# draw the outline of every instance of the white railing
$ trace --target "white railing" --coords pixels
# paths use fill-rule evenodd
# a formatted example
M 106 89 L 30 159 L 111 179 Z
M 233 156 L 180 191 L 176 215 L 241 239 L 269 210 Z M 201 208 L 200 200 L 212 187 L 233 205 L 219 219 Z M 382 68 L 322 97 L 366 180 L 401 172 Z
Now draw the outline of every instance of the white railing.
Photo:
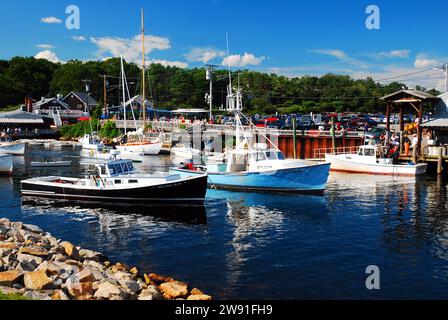
M 157 129 L 171 131 L 180 130 L 180 128 L 184 128 L 187 130 L 192 128 L 201 126 L 201 122 L 195 123 L 183 123 L 159 121 L 147 121 L 147 123 L 151 125 L 153 129 Z M 331 131 L 307 130 L 296 130 L 296 136 L 326 137 L 332 137 Z M 214 131 L 231 134 L 235 132 L 235 126 L 231 125 L 205 124 L 206 129 L 209 131 Z M 293 130 L 281 130 L 273 128 L 258 128 L 258 131 L 267 135 L 272 135 L 293 136 Z M 123 121 L 125 120 L 113 120 L 117 125 L 118 128 L 124 128 L 135 129 L 135 127 L 143 127 L 143 121 L 139 120 L 135 121 L 131 120 Z M 334 136 L 338 138 L 344 137 L 353 138 L 363 138 L 365 135 L 364 131 L 349 131 L 344 133 L 338 132 Z M 244 129 L 248 131 L 255 130 L 251 127 L 244 125 Z
M 329 154 L 333 155 L 346 154 L 357 154 L 359 150 L 359 147 L 339 147 L 337 148 L 327 148 L 315 149 L 314 152 L 314 159 L 325 159 L 325 155 Z

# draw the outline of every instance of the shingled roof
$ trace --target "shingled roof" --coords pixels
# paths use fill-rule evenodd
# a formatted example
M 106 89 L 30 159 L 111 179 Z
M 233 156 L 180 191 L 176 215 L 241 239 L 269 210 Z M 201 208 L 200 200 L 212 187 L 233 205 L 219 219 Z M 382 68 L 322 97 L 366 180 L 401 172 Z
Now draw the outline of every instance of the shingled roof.
M 16 111 L 0 113 L 0 124 L 44 124 L 44 119 L 46 118 L 49 120 L 53 118 L 43 116 L 33 113 L 31 113 L 20 110 L 16 110 Z

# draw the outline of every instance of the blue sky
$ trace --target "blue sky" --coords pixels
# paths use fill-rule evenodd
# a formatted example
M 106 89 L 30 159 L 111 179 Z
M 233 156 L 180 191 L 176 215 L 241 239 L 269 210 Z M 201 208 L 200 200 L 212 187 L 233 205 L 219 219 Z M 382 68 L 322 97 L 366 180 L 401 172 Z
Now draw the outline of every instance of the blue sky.
M 2 3 L 0 15 L 0 58 L 8 59 L 14 56 L 35 56 L 63 62 L 71 59 L 94 60 L 122 55 L 129 61 L 140 61 L 140 45 L 138 37 L 140 26 L 140 8 L 145 8 L 148 57 L 149 61 L 186 67 L 195 67 L 210 63 L 221 65 L 229 62 L 232 66 L 293 76 L 308 74 L 319 75 L 331 72 L 350 75 L 357 78 L 369 76 L 379 80 L 414 72 L 428 70 L 412 77 L 396 78 L 412 85 L 419 84 L 428 87 L 443 88 L 443 73 L 432 67 L 448 62 L 448 43 L 445 39 L 448 28 L 448 0 L 421 1 L 361 0 L 310 1 L 288 0 L 155 0 L 137 1 L 73 0 L 69 1 L 39 0 L 15 0 Z M 65 27 L 66 9 L 70 5 L 79 6 L 81 26 L 79 30 L 69 30 Z M 380 30 L 368 30 L 364 24 L 368 16 L 365 12 L 367 5 L 377 5 L 380 10 Z M 225 32 L 229 32 L 231 57 L 226 59 Z

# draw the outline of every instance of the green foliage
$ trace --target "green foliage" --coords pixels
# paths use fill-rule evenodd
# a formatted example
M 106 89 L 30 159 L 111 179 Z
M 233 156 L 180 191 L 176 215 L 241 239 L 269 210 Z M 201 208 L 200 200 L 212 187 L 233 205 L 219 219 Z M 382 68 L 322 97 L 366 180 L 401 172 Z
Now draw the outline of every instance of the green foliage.
M 8 106 L 4 108 L 1 108 L 0 111 L 2 112 L 6 112 L 15 111 L 21 108 L 20 107 L 19 105 L 10 105 L 12 106 Z
M 115 123 L 111 121 L 107 121 L 104 125 L 100 130 L 99 133 L 101 138 L 113 139 L 119 136 L 119 132 L 117 128 Z
M 18 294 L 5 294 L 1 292 L 0 293 L 0 301 L 13 300 L 13 301 L 24 300 L 32 300 L 28 298 Z
M 384 111 L 386 105 L 378 98 L 406 87 L 401 83 L 395 82 L 385 85 L 377 83 L 371 78 L 363 79 L 354 79 L 346 75 L 327 74 L 321 77 L 309 76 L 290 78 L 279 75 L 246 70 L 238 70 L 233 73 L 234 87 L 239 82 L 243 90 L 244 111 L 249 114 L 261 113 L 266 114 L 294 111 L 294 113 L 335 111 L 372 112 Z M 116 58 L 100 61 L 92 61 L 84 62 L 75 60 L 62 64 L 55 64 L 43 59 L 25 58 L 16 57 L 8 61 L 0 60 L 0 107 L 20 104 L 27 95 L 39 100 L 43 96 L 65 95 L 72 91 L 85 91 L 83 80 L 90 79 L 90 92 L 97 101 L 103 97 L 103 80 L 100 75 L 105 74 L 116 78 L 109 78 L 107 98 L 108 105 L 120 105 L 122 100 L 118 77 L 120 73 L 120 59 Z M 157 109 L 198 108 L 209 109 L 203 95 L 209 91 L 209 84 L 205 77 L 205 68 L 185 69 L 153 63 L 149 69 L 146 86 Z M 226 104 L 228 74 L 227 70 L 216 70 L 214 77 L 214 106 L 218 107 Z M 141 71 L 136 64 L 124 63 L 125 71 L 129 82 L 131 96 L 140 94 L 141 82 Z M 434 95 L 439 94 L 438 90 L 419 88 Z M 97 118 L 101 115 L 101 107 L 93 116 Z
M 73 139 L 81 137 L 85 134 L 91 134 L 92 132 L 96 132 L 99 128 L 100 127 L 99 122 L 97 119 L 93 119 L 90 121 L 82 121 L 76 124 L 61 127 L 60 131 L 61 135 L 65 138 Z

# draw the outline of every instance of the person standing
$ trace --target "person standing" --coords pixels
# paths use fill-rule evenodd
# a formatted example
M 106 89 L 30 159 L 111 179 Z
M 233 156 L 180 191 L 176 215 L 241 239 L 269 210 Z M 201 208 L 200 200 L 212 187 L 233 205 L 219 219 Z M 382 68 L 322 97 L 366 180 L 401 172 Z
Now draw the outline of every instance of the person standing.
M 405 156 L 409 156 L 409 154 L 411 143 L 410 138 L 409 140 L 408 136 L 404 136 L 403 141 L 404 146 Z

